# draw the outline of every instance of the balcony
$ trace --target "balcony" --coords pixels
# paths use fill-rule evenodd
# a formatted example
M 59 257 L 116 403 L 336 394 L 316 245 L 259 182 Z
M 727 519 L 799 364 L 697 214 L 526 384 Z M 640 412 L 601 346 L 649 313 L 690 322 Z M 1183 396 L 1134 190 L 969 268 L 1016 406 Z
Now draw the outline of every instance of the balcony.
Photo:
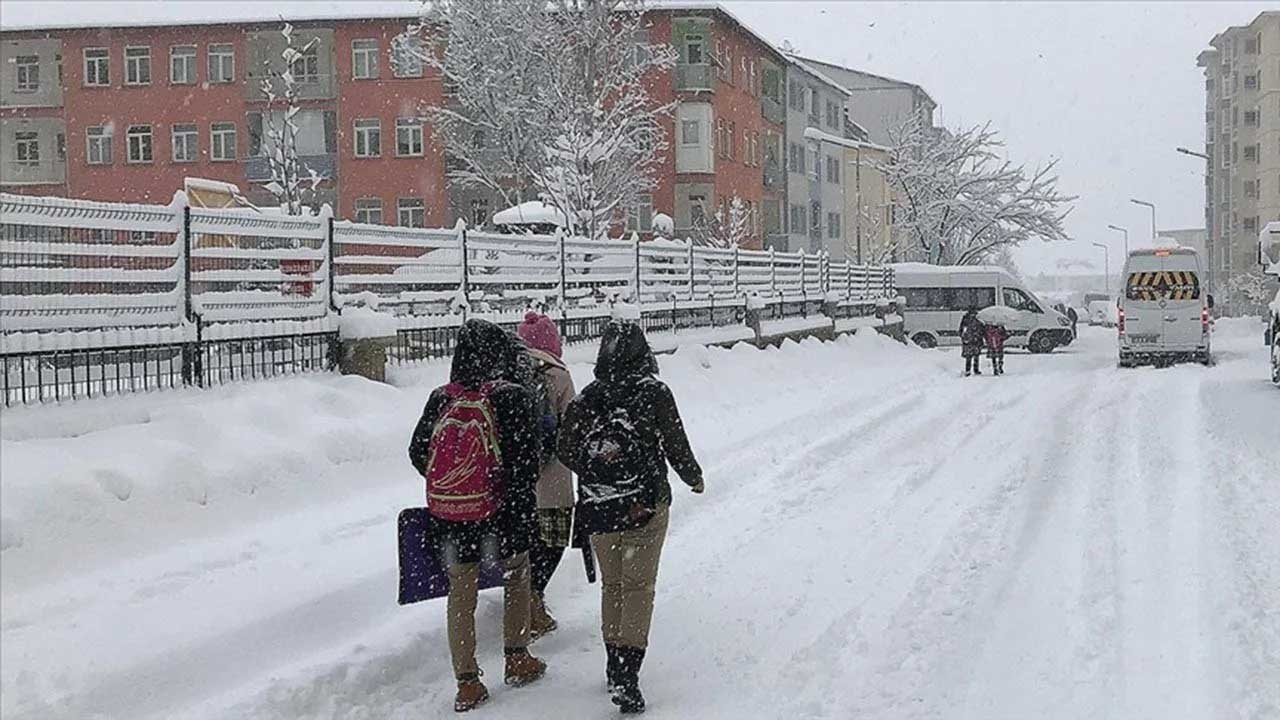
M 332 73 L 319 73 L 314 75 L 302 76 L 294 83 L 298 98 L 302 100 L 323 99 L 332 99 L 336 97 L 336 75 Z M 260 71 L 250 71 L 245 86 L 245 96 L 248 101 L 264 101 L 269 99 L 262 87 L 263 80 L 268 78 Z M 277 78 L 270 78 L 272 92 L 279 98 L 283 98 L 285 93 L 284 83 Z
M 714 92 L 714 70 L 710 64 L 677 64 L 675 68 L 675 91 L 701 91 Z
M 762 113 L 765 119 L 770 122 L 781 124 L 785 123 L 786 117 L 786 107 L 780 100 L 761 95 L 761 102 Z
M 779 164 L 775 163 L 773 164 L 766 164 L 763 168 L 763 185 L 765 189 L 774 190 L 782 190 L 785 186 L 786 175 Z
M 328 179 L 334 178 L 336 170 L 336 154 L 305 155 L 299 156 L 299 162 L 306 170 L 314 169 L 321 178 Z M 264 156 L 248 157 L 245 162 L 245 179 L 250 182 L 266 182 L 272 179 L 268 158 Z

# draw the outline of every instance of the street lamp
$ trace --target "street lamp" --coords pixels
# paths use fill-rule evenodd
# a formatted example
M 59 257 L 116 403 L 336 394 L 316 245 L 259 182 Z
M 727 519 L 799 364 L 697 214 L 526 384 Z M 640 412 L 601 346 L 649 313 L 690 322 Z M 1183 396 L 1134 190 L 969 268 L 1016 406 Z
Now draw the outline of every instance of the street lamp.
M 1092 245 L 1103 250 L 1104 254 L 1104 285 L 1106 293 L 1110 296 L 1110 288 L 1109 283 L 1110 279 L 1109 262 L 1109 247 L 1105 244 L 1094 242 Z
M 1131 203 L 1148 207 L 1151 211 L 1152 219 L 1152 238 L 1153 242 L 1157 239 L 1156 220 L 1156 208 L 1153 203 L 1137 199 L 1131 198 Z
M 1128 229 L 1109 223 L 1108 228 L 1123 233 L 1124 239 L 1125 256 L 1127 257 L 1129 252 Z
M 1207 270 L 1206 275 L 1206 293 L 1212 294 L 1215 274 L 1214 269 L 1214 227 L 1212 185 L 1208 184 L 1206 203 L 1205 219 L 1206 223 L 1205 250 L 1207 256 L 1206 263 Z M 1195 151 L 1182 147 L 1177 147 L 1176 152 L 1205 160 L 1205 174 L 1207 183 L 1211 183 L 1212 169 L 1212 159 L 1208 154 Z

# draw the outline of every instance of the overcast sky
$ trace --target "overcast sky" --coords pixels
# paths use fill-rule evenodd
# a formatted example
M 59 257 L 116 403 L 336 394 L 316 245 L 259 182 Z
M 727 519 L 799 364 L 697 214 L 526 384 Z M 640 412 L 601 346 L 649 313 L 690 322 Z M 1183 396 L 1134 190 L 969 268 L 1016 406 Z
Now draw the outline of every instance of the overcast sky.
M 1090 242 L 1114 243 L 1113 264 L 1122 260 L 1119 235 L 1105 228 L 1110 223 L 1129 227 L 1131 239 L 1150 236 L 1150 210 L 1129 204 L 1131 196 L 1156 203 L 1160 229 L 1203 226 L 1203 163 L 1173 151 L 1177 145 L 1203 150 L 1203 76 L 1194 59 L 1216 33 L 1230 25 L 1245 25 L 1268 6 L 1263 3 L 861 3 L 731 0 L 723 4 L 757 32 L 776 43 L 789 40 L 801 53 L 921 84 L 939 104 L 938 121 L 953 128 L 991 121 L 1003 133 L 1010 158 L 1034 164 L 1058 157 L 1062 190 L 1079 197 L 1067 226 L 1076 243 L 1027 246 L 1017 254 L 1024 271 L 1052 270 L 1062 257 L 1100 258 Z M 395 0 L 292 2 L 75 2 L 4 0 L 0 20 L 7 27 L 57 22 L 118 24 L 132 18 L 197 20 L 413 12 L 416 2 Z

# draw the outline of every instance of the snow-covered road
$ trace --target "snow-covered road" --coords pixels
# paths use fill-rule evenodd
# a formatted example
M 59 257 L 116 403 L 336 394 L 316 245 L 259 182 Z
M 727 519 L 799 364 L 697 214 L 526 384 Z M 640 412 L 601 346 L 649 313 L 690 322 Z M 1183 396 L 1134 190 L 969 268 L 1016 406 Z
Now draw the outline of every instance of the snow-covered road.
M 1270 386 L 1257 321 L 1220 322 L 1217 367 L 1117 370 L 1112 332 L 1086 328 L 1078 345 L 1050 356 L 1010 355 L 1005 377 L 959 378 L 956 353 L 902 348 L 872 336 L 770 351 L 685 349 L 662 361 L 707 472 L 707 495 L 695 497 L 677 488 L 644 684 L 653 718 L 1160 718 L 1278 718 L 1280 710 L 1280 392 Z M 422 718 L 451 716 L 452 689 L 440 602 L 395 607 L 394 517 L 422 492 L 401 450 L 427 390 L 441 367 L 400 374 L 398 390 L 341 378 L 289 381 L 202 395 L 159 396 L 92 406 L 15 411 L 3 420 L 4 527 L 0 710 L 5 718 Z M 569 555 L 548 598 L 563 628 L 535 646 L 551 666 L 547 680 L 519 691 L 500 688 L 499 591 L 481 597 L 481 658 L 495 693 L 483 717 L 608 717 L 598 622 L 598 586 L 585 585 L 579 556 Z M 590 367 L 574 365 L 580 385 Z

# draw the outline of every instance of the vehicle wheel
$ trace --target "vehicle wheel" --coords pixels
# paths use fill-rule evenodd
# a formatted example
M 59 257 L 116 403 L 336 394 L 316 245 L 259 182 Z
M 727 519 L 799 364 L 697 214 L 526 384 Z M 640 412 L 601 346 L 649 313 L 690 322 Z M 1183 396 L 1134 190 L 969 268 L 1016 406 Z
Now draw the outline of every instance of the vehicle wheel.
M 1030 339 L 1028 347 L 1032 353 L 1045 354 L 1052 352 L 1055 348 L 1057 344 L 1050 334 L 1042 331 L 1033 334 Z
M 922 332 L 912 336 L 912 342 L 922 349 L 932 349 L 937 347 L 937 341 L 931 334 Z
M 1207 352 L 1203 353 L 1199 359 L 1200 363 L 1205 366 L 1208 367 L 1212 365 L 1212 356 L 1210 352 L 1206 351 Z

